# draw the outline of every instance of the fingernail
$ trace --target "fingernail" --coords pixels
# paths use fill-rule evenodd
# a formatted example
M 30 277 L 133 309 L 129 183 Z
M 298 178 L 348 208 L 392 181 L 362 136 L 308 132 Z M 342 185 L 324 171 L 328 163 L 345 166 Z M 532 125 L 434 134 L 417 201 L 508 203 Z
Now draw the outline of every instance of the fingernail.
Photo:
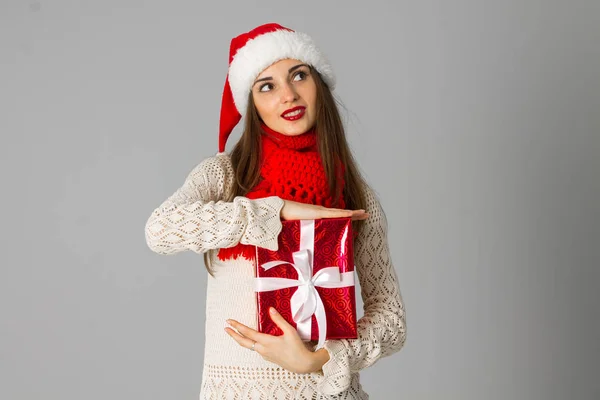
M 275 308 L 271 307 L 270 309 L 270 313 L 272 314 L 276 314 L 277 312 Z

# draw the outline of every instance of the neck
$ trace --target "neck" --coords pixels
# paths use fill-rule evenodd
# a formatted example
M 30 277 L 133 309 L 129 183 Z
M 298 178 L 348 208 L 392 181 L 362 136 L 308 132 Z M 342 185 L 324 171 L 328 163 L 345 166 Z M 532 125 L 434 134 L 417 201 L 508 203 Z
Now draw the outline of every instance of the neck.
M 315 127 L 301 134 L 295 135 L 287 135 L 274 130 L 269 127 L 265 124 L 261 122 L 261 126 L 264 132 L 262 141 L 267 140 L 280 148 L 288 148 L 297 150 L 310 148 L 316 150 L 316 131 Z

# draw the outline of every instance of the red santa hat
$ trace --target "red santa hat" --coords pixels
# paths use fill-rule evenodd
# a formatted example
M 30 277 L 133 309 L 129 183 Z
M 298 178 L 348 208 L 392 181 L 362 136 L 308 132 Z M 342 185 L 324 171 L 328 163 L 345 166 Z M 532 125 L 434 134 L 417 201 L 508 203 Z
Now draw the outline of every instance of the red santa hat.
M 283 59 L 297 59 L 310 65 L 318 71 L 332 91 L 335 87 L 335 76 L 331 66 L 324 54 L 318 48 L 307 34 L 294 31 L 275 23 L 268 23 L 257 27 L 246 33 L 241 34 L 231 40 L 229 59 L 229 67 L 222 98 L 220 118 L 219 145 L 219 153 L 224 152 L 227 139 L 241 118 L 246 113 L 248 96 L 255 78 L 266 68 L 277 61 Z

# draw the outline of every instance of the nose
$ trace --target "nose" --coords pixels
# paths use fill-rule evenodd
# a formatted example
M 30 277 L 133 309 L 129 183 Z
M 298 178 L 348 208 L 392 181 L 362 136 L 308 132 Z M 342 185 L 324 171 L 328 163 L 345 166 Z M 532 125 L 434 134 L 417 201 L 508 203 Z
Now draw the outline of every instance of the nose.
M 289 83 L 287 83 L 282 86 L 281 97 L 281 102 L 284 103 L 288 102 L 292 102 L 296 100 L 298 96 L 294 86 Z

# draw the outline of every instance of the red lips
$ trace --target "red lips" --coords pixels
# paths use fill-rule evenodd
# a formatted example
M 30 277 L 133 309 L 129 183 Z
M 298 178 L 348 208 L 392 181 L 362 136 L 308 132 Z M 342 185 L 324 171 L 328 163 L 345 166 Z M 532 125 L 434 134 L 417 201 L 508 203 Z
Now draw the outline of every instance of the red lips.
M 281 117 L 287 120 L 291 121 L 296 120 L 302 118 L 305 112 L 305 107 L 301 106 L 299 106 L 286 110 L 283 114 L 282 112 Z M 298 110 L 302 110 L 297 115 L 289 116 L 284 116 L 287 114 L 291 112 L 297 111 Z

